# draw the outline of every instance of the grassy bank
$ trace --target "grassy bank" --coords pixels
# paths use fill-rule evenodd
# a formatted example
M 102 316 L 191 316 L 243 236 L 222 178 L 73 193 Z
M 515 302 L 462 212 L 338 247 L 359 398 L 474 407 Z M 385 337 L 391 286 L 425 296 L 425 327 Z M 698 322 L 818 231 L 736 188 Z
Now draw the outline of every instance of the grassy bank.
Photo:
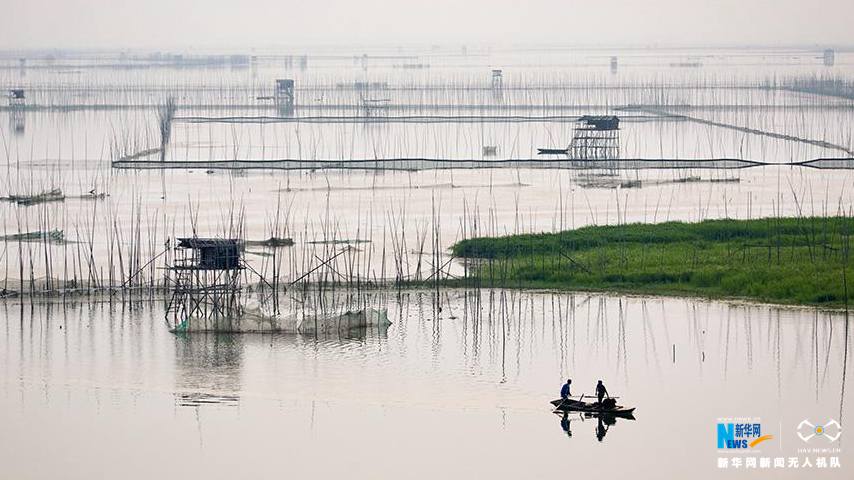
M 461 241 L 453 247 L 454 256 L 470 259 L 467 282 L 487 286 L 597 290 L 612 290 L 658 294 L 682 294 L 715 297 L 747 298 L 777 303 L 843 306 L 846 298 L 850 244 L 849 237 L 854 230 L 854 218 L 838 217 L 811 217 L 807 218 L 775 218 L 752 220 L 712 220 L 695 223 L 636 224 L 588 227 L 552 234 L 531 234 L 492 238 L 477 238 Z

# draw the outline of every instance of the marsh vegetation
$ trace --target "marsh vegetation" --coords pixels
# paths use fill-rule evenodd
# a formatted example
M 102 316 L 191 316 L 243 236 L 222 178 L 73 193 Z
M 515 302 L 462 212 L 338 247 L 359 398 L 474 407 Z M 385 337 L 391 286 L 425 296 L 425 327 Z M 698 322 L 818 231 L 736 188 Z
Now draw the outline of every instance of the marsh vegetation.
M 708 220 L 697 223 L 671 222 L 656 224 L 632 224 L 588 227 L 556 233 L 526 234 L 494 238 L 475 238 L 462 241 L 453 246 L 453 254 L 471 261 L 470 277 L 460 282 L 475 282 L 479 285 L 614 291 L 752 299 L 762 301 L 842 307 L 847 305 L 847 271 L 850 264 L 850 235 L 854 228 L 854 219 L 847 217 L 779 218 L 748 220 Z

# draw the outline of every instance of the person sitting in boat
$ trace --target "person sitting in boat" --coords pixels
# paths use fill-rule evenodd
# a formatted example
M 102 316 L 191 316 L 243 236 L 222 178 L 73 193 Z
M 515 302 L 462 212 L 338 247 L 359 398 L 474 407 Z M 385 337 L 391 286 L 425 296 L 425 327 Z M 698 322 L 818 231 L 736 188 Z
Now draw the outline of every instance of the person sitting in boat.
M 604 397 L 606 396 L 609 398 L 608 392 L 602 381 L 603 380 L 599 380 L 596 386 L 596 395 L 597 393 L 598 402 L 601 404 Z
M 567 398 L 571 396 L 570 390 L 571 380 L 572 379 L 567 379 L 566 383 L 563 385 L 560 391 L 560 395 L 562 400 L 566 400 Z

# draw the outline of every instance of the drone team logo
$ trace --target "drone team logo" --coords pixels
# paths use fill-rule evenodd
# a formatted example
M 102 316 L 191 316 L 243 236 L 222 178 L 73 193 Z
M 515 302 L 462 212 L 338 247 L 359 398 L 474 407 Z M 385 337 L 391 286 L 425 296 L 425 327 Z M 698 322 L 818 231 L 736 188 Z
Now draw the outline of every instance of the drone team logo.
M 842 430 L 842 426 L 834 419 L 829 419 L 826 423 L 815 425 L 805 418 L 797 427 L 797 435 L 804 442 L 808 443 L 817 438 L 825 440 L 830 443 L 835 442 L 841 436 Z

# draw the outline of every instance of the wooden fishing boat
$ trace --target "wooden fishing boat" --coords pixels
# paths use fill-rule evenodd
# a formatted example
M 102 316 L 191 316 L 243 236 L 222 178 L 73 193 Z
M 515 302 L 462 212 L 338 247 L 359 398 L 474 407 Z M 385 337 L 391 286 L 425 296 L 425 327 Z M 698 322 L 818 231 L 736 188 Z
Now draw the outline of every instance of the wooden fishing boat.
M 557 399 L 550 402 L 558 411 L 593 413 L 605 414 L 617 416 L 631 416 L 635 409 L 619 405 L 601 404 L 598 402 L 587 402 L 569 399 Z

